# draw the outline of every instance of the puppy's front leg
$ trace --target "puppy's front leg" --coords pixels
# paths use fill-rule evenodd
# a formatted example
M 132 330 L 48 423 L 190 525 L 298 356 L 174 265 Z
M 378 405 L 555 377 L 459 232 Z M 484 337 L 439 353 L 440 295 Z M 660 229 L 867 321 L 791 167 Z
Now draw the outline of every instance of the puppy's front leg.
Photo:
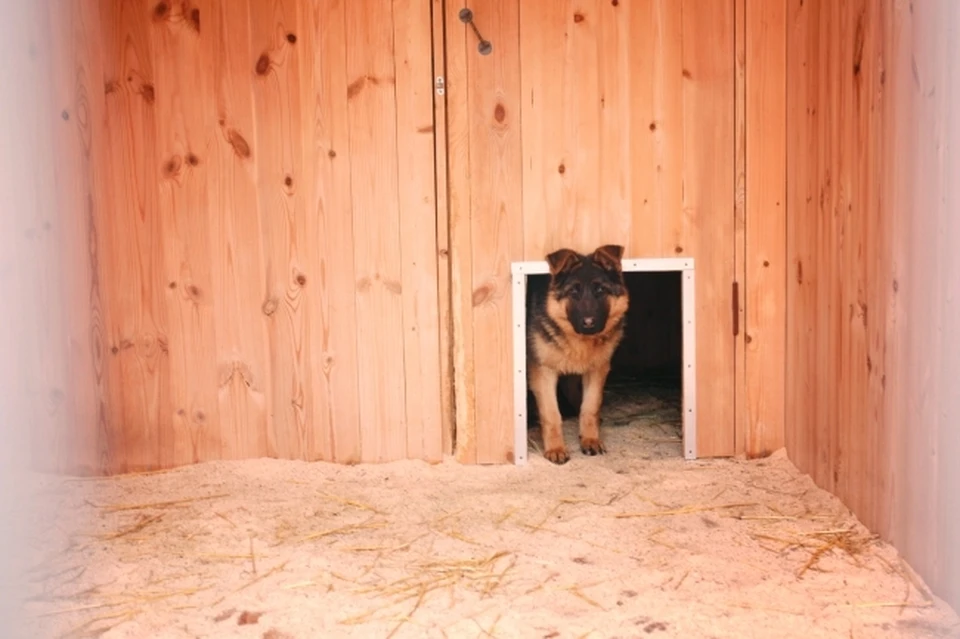
M 529 386 L 536 400 L 540 421 L 546 458 L 556 464 L 563 464 L 570 459 L 563 441 L 562 422 L 557 399 L 557 386 L 558 376 L 556 372 L 544 366 L 536 365 L 530 369 L 529 380 Z
M 579 425 L 580 446 L 583 453 L 592 456 L 606 452 L 601 440 L 599 431 L 600 423 L 600 411 L 602 403 L 605 382 L 610 370 L 610 364 L 606 363 L 600 367 L 587 371 L 583 376 L 583 400 L 581 405 Z

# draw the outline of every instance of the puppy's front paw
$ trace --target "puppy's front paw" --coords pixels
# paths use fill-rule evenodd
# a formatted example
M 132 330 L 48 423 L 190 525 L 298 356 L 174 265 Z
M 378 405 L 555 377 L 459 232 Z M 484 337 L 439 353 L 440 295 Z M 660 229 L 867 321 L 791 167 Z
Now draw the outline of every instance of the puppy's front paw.
M 544 453 L 545 458 L 551 462 L 558 465 L 564 464 L 569 460 L 569 456 L 565 448 L 562 447 L 549 449 Z
M 581 450 L 585 455 L 594 456 L 599 454 L 603 454 L 607 451 L 599 438 L 582 438 L 580 444 Z

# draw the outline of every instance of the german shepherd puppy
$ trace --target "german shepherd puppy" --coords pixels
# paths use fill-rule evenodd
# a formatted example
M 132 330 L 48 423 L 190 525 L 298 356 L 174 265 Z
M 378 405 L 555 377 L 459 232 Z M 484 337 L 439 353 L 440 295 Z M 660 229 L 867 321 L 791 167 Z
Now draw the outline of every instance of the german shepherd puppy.
M 560 249 L 546 256 L 550 272 L 549 284 L 529 285 L 527 299 L 527 358 L 528 386 L 534 397 L 542 431 L 546 459 L 557 464 L 567 463 L 569 457 L 563 438 L 557 392 L 560 376 L 578 375 L 582 377 L 582 397 L 579 408 L 579 435 L 581 452 L 590 456 L 606 453 L 599 432 L 603 392 L 612 357 L 623 337 L 629 297 L 624 281 L 621 262 L 624 247 L 617 245 L 603 245 L 587 256 L 568 249 Z

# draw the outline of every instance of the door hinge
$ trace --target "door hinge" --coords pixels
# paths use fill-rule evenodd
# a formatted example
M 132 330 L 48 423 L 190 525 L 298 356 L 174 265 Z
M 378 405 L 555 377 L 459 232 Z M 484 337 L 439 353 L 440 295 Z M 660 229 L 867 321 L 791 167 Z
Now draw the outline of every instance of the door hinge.
M 733 323 L 733 334 L 735 337 L 739 335 L 739 319 L 740 317 L 739 310 L 740 305 L 739 300 L 739 283 L 735 280 L 732 284 L 732 301 Z
M 443 96 L 445 92 L 445 81 L 443 76 L 438 76 L 435 81 L 435 90 L 438 96 Z

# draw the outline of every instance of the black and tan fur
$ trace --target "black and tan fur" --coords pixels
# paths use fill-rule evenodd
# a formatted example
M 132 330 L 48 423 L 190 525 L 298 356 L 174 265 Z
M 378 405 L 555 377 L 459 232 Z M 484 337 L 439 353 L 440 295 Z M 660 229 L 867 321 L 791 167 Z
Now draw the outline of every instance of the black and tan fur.
M 560 465 L 569 460 L 561 428 L 562 419 L 557 396 L 557 385 L 561 376 L 578 375 L 582 378 L 582 397 L 579 408 L 579 435 L 581 452 L 588 455 L 604 454 L 605 449 L 600 436 L 600 410 L 611 359 L 623 337 L 629 298 L 621 267 L 623 246 L 605 244 L 587 256 L 568 249 L 560 249 L 546 256 L 550 271 L 549 284 L 529 285 L 527 300 L 527 357 L 528 387 L 534 396 L 541 426 L 546 459 Z

